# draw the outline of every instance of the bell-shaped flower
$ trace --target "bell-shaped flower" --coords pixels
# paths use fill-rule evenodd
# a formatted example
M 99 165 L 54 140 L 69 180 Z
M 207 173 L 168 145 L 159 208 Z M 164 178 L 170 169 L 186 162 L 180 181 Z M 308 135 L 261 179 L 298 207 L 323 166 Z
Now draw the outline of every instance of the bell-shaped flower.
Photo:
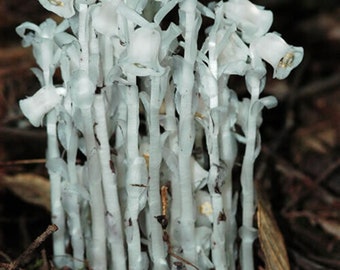
M 16 31 L 19 36 L 23 38 L 23 43 L 22 41 L 24 47 L 33 46 L 33 54 L 37 62 L 41 69 L 45 71 L 52 68 L 56 61 L 54 58 L 57 47 L 53 39 L 56 34 L 62 32 L 67 29 L 69 25 L 67 21 L 65 21 L 58 26 L 55 21 L 51 19 L 47 19 L 47 20 L 40 24 L 39 26 L 35 24 L 28 22 L 23 23 L 16 28 Z
M 261 6 L 256 5 L 247 0 L 230 0 L 224 4 L 224 11 L 227 18 L 232 20 L 236 23 L 237 27 L 241 32 L 241 37 L 245 42 L 250 43 L 254 39 L 263 35 L 268 31 L 272 24 L 273 20 L 273 15 L 271 11 L 266 10 Z
M 46 9 L 56 14 L 61 17 L 68 18 L 72 17 L 75 13 L 75 11 L 73 5 L 74 0 L 39 0 L 40 4 Z
M 149 27 L 141 27 L 136 30 L 132 33 L 131 38 L 127 50 L 127 54 L 120 63 L 124 72 L 129 73 L 136 76 L 158 76 L 163 74 L 165 70 L 159 63 L 159 54 L 161 42 L 161 36 L 159 31 L 153 28 Z
M 219 75 L 223 73 L 230 75 L 244 75 L 247 69 L 247 61 L 249 53 L 249 50 L 247 46 L 234 31 L 229 37 L 227 41 L 223 47 L 223 49 L 218 57 Z M 225 30 L 220 29 L 217 33 L 217 43 L 222 41 Z
M 273 33 L 267 33 L 267 34 L 253 41 L 250 45 L 250 49 L 254 55 L 257 55 L 272 66 L 274 70 L 273 74 L 273 78 L 283 79 L 287 77 L 293 68 L 294 69 L 301 62 L 303 57 L 304 51 L 302 47 L 295 47 L 288 44 L 277 34 Z
M 93 26 L 97 32 L 106 35 L 110 36 L 114 35 L 118 35 L 119 24 L 122 20 L 120 16 L 124 17 L 128 20 L 140 26 L 144 26 L 150 23 L 145 18 L 140 15 L 147 1 L 135 1 L 139 3 L 131 4 L 135 8 L 131 8 L 127 5 L 121 0 L 111 0 L 109 1 L 103 1 L 94 7 L 92 15 Z
M 92 24 L 95 30 L 100 33 L 104 35 L 110 36 L 117 35 L 118 33 L 118 19 L 117 8 L 121 0 L 114 0 L 112 1 L 108 1 L 102 2 L 94 8 L 92 15 Z
M 19 101 L 19 106 L 21 110 L 25 116 L 30 122 L 33 126 L 37 127 L 41 125 L 44 117 L 48 112 L 52 110 L 55 106 L 61 102 L 62 98 L 66 93 L 65 89 L 61 87 L 60 88 L 56 88 L 53 86 L 48 87 L 46 86 L 39 90 L 32 96 L 25 99 Z

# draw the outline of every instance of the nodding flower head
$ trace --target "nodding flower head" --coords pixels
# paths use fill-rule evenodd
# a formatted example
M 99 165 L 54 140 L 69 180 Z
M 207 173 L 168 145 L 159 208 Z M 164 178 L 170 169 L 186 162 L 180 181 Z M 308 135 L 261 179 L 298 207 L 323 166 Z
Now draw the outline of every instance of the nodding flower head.
M 41 125 L 44 117 L 48 112 L 52 110 L 55 106 L 61 102 L 62 96 L 66 94 L 66 90 L 62 87 L 56 88 L 53 86 L 45 86 L 39 90 L 32 96 L 25 99 L 19 101 L 20 108 L 25 116 L 30 122 L 33 126 L 37 127 Z
M 226 43 L 218 59 L 219 69 L 219 73 L 243 75 L 245 74 L 247 67 L 247 62 L 249 51 L 248 47 L 244 43 L 235 32 L 230 35 L 227 45 Z M 223 31 L 225 30 L 219 30 L 217 33 L 217 43 L 222 39 Z
M 125 72 L 132 74 L 136 76 L 157 76 L 162 74 L 166 70 L 159 64 L 159 53 L 161 41 L 161 36 L 159 31 L 153 28 L 149 27 L 141 27 L 133 32 L 127 50 L 127 56 L 122 59 L 121 64 L 122 67 Z
M 46 9 L 52 12 L 53 12 L 59 16 L 66 18 L 68 18 L 72 17 L 75 13 L 75 11 L 73 5 L 74 0 L 39 0 L 40 4 Z
M 295 47 L 288 44 L 277 34 L 273 33 L 269 33 L 253 41 L 250 45 L 250 50 L 272 66 L 274 70 L 273 78 L 284 79 L 288 76 L 292 69 L 299 65 L 302 60 L 304 52 L 302 47 Z
M 245 42 L 250 43 L 254 39 L 263 35 L 268 31 L 272 24 L 273 20 L 273 15 L 271 11 L 266 10 L 262 7 L 254 4 L 247 0 L 230 0 L 224 4 L 224 11 L 226 18 L 230 19 L 236 23 L 237 27 L 241 32 L 241 37 Z
M 119 0 L 114 0 L 116 1 L 111 1 L 101 2 L 100 5 L 96 6 L 93 11 L 92 17 L 93 25 L 96 31 L 102 34 L 110 36 L 119 34 L 118 33 L 118 17 L 117 10 L 118 6 L 121 1 Z

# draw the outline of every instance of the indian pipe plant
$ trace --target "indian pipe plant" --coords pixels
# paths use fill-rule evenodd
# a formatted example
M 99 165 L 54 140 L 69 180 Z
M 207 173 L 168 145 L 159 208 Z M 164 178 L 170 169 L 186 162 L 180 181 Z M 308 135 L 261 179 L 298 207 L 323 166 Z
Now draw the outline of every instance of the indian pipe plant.
M 48 138 L 46 166 L 50 177 L 52 221 L 59 229 L 53 237 L 54 263 L 57 268 L 83 269 L 86 265 L 95 270 L 117 269 L 154 270 L 177 269 L 236 269 L 237 260 L 245 270 L 254 269 L 253 254 L 253 241 L 258 236 L 253 220 L 255 209 L 254 176 L 254 163 L 260 151 L 261 143 L 260 130 L 262 109 L 276 107 L 277 99 L 272 96 L 260 97 L 265 85 L 267 63 L 273 67 L 273 78 L 284 79 L 303 59 L 303 48 L 288 45 L 277 32 L 269 32 L 273 19 L 272 12 L 245 0 L 213 2 L 206 6 L 195 0 L 38 0 L 43 7 L 64 19 L 58 23 L 50 18 L 38 25 L 26 21 L 15 29 L 23 39 L 23 47 L 32 46 L 38 67 L 32 69 L 42 87 L 32 96 L 19 101 L 20 108 L 33 126 L 46 126 Z M 228 81 L 231 75 L 244 76 L 249 98 L 238 99 L 237 90 L 229 88 Z M 233 179 L 233 168 L 237 157 L 243 158 L 240 179 Z M 170 12 L 178 14 L 178 22 L 163 23 Z M 211 25 L 202 31 L 202 17 L 210 18 Z M 54 83 L 57 70 L 61 73 L 62 83 Z M 242 224 L 236 222 L 237 209 L 241 209 Z M 239 191 L 231 184 L 240 181 L 241 187 Z M 204 42 L 197 43 L 199 36 L 204 35 Z M 240 144 L 246 150 L 237 152 Z M 76 162 L 81 155 L 84 162 Z

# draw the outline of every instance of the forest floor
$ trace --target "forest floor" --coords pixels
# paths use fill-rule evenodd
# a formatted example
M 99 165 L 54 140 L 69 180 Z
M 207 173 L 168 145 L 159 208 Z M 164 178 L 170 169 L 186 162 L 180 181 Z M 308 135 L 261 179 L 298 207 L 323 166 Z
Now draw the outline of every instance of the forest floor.
M 269 75 L 264 95 L 275 95 L 279 101 L 278 107 L 264 113 L 264 123 L 262 128 L 263 140 L 262 152 L 256 166 L 256 177 L 259 201 L 257 219 L 260 238 L 256 243 L 257 269 L 287 270 L 277 265 L 271 268 L 267 265 L 277 259 L 285 260 L 283 255 L 287 251 L 291 269 L 315 270 L 320 269 L 340 269 L 340 64 L 340 5 L 338 0 L 320 1 L 305 0 L 301 1 L 286 0 L 264 1 L 254 1 L 274 12 L 274 23 L 272 29 L 282 34 L 288 43 L 304 47 L 305 53 L 304 59 L 300 66 L 284 81 L 272 80 Z M 30 48 L 24 49 L 14 30 L 16 26 L 25 21 L 39 23 L 49 15 L 36 0 L 0 0 L 0 262 L 9 263 L 23 253 L 36 237 L 45 231 L 50 223 L 49 194 L 49 182 L 44 163 L 46 135 L 44 129 L 32 128 L 24 118 L 18 107 L 18 100 L 35 92 L 40 87 L 29 68 L 36 66 Z M 45 264 L 51 256 L 51 239 L 42 240 L 41 248 L 32 248 L 34 259 L 26 254 L 22 261 L 30 261 L 24 269 L 49 269 Z M 285 245 L 281 247 L 280 237 L 282 233 Z

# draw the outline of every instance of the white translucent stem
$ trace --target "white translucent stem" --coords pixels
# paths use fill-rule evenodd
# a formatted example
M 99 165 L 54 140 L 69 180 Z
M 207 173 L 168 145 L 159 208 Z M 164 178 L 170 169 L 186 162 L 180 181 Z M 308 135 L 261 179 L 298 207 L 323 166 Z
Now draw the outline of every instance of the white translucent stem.
M 257 114 L 252 113 L 252 108 L 254 103 L 258 101 L 259 95 L 259 89 L 250 89 L 251 97 L 248 115 L 247 126 L 246 141 L 246 145 L 245 152 L 243 160 L 241 174 L 242 198 L 242 226 L 244 230 L 242 231 L 246 234 L 242 236 L 241 249 L 241 263 L 242 269 L 246 270 L 250 270 L 254 269 L 253 250 L 253 238 L 250 231 L 253 229 L 253 219 L 255 211 L 254 190 L 254 174 L 255 152 L 256 142 L 257 124 Z M 257 83 L 260 85 L 260 82 Z
M 65 236 L 67 230 L 65 222 L 65 213 L 61 201 L 61 175 L 50 170 L 48 171 L 51 185 L 51 210 L 52 222 L 58 226 L 58 230 L 53 235 L 53 244 L 54 262 L 57 267 L 62 267 L 68 264 L 68 257 L 65 250 L 66 240 Z M 55 110 L 53 110 L 48 113 L 46 117 L 47 139 L 47 162 L 50 160 L 60 158 L 59 145 L 57 137 L 57 115 Z M 46 63 L 43 67 L 43 83 L 47 86 L 52 86 L 53 84 L 52 73 L 51 75 L 49 64 L 53 63 Z M 49 40 L 45 40 L 41 45 L 41 55 L 48 55 L 52 54 L 52 42 Z
M 170 230 L 170 237 L 172 246 L 175 247 L 177 246 L 180 239 L 176 239 L 176 235 L 179 226 L 178 221 L 180 217 L 181 211 L 181 202 L 180 185 L 178 173 L 178 158 L 177 160 L 178 152 L 178 128 L 175 114 L 174 93 L 173 85 L 170 86 L 165 95 L 166 115 L 164 126 L 165 130 L 170 133 L 169 134 L 167 146 L 170 150 L 176 159 L 173 162 L 172 166 L 175 167 L 171 174 L 171 193 L 170 222 L 169 226 Z M 165 152 L 164 158 L 168 158 L 168 156 Z
M 91 209 L 92 235 L 92 263 L 91 268 L 95 270 L 107 270 L 106 242 L 105 219 L 105 211 L 103 195 L 101 170 L 94 131 L 94 123 L 92 115 L 91 108 L 87 108 L 85 109 L 81 109 L 81 113 L 84 120 L 83 122 L 84 126 L 84 135 L 86 146 L 86 153 L 88 169 L 89 188 L 91 201 L 90 205 Z
M 137 189 L 132 184 L 139 184 L 140 178 L 140 173 L 141 166 L 137 160 L 139 158 L 138 143 L 139 113 L 139 99 L 137 86 L 133 84 L 134 85 L 127 86 L 126 90 L 127 116 L 127 139 L 126 143 L 127 163 L 127 176 L 126 183 L 127 195 L 131 191 L 133 194 L 133 189 Z M 138 202 L 135 197 L 131 198 L 128 195 L 127 202 L 127 206 L 125 214 L 125 220 L 129 225 L 125 228 L 128 239 L 132 231 L 131 240 L 127 239 L 129 268 L 135 270 L 142 269 L 142 265 L 141 263 L 142 257 L 140 243 L 140 236 L 138 220 Z M 129 81 L 131 82 L 135 81 L 135 77 L 129 75 Z M 137 169 L 139 171 L 132 172 Z
M 222 188 L 222 194 L 225 213 L 227 218 L 226 223 L 226 229 L 225 233 L 226 239 L 226 251 L 228 263 L 228 270 L 235 270 L 235 255 L 234 257 L 235 249 L 235 243 L 237 230 L 237 226 L 235 218 L 235 212 L 233 208 L 233 204 L 232 183 L 232 171 L 227 164 L 227 175 L 224 184 Z
M 139 116 L 139 104 L 138 89 L 136 85 L 130 85 L 132 86 L 127 86 L 126 90 L 127 102 L 127 110 L 128 117 L 127 122 L 128 120 L 127 129 L 127 158 L 130 162 L 137 158 L 139 156 L 138 147 L 138 138 Z
M 219 148 L 219 142 L 218 137 L 220 124 L 218 115 L 212 111 L 219 105 L 218 96 L 217 71 L 217 62 L 215 54 L 215 42 L 209 42 L 209 68 L 213 77 L 210 81 L 209 85 L 210 99 L 210 108 L 209 127 L 206 134 L 208 146 L 207 146 L 209 155 L 210 167 L 209 171 L 208 184 L 209 191 L 212 197 L 213 217 L 213 229 L 211 237 L 212 247 L 212 260 L 217 270 L 227 269 L 227 265 L 225 245 L 225 236 L 226 222 L 220 217 L 226 214 L 223 208 L 223 200 L 221 194 L 222 184 L 219 175 L 218 168 L 220 167 Z M 212 40 L 215 40 L 215 36 L 211 35 Z
M 222 158 L 226 171 L 225 182 L 222 188 L 223 205 L 227 219 L 226 220 L 226 229 L 225 233 L 226 237 L 226 250 L 228 265 L 228 270 L 235 270 L 236 264 L 236 252 L 235 241 L 237 236 L 236 209 L 237 204 L 236 203 L 237 198 L 233 196 L 233 180 L 232 175 L 235 159 L 237 155 L 237 143 L 232 133 L 232 127 L 229 122 L 229 119 L 220 127 L 220 136 L 222 136 L 221 144 L 219 149 L 226 149 L 229 151 L 227 155 Z M 218 87 L 224 91 L 229 91 L 230 96 L 230 89 L 225 89 L 225 85 L 227 85 L 228 77 L 223 75 L 218 81 Z M 231 106 L 230 102 L 223 105 L 227 107 Z
M 49 170 L 48 173 L 49 173 L 51 188 L 51 209 L 52 223 L 57 225 L 58 229 L 53 235 L 53 244 L 54 262 L 56 266 L 61 268 L 66 265 L 65 236 L 66 229 L 65 226 L 65 214 L 61 202 L 61 177 L 59 174 Z M 55 110 L 48 113 L 46 118 L 47 122 L 46 124 L 47 130 L 47 162 L 53 159 L 60 158 L 60 156 L 57 137 L 56 126 L 57 119 Z
M 219 155 L 218 132 L 218 123 L 212 122 L 211 118 L 208 133 L 207 135 L 209 143 L 208 148 L 209 154 L 210 166 L 208 182 L 208 187 L 212 198 L 213 216 L 213 229 L 211 237 L 212 247 L 212 259 L 216 269 L 227 269 L 226 253 L 225 246 L 225 236 L 226 222 L 221 218 L 225 213 L 223 207 L 223 202 L 221 194 L 221 185 L 218 172 L 219 164 Z
M 193 196 L 192 177 L 190 162 L 194 139 L 192 103 L 192 97 L 194 81 L 193 71 L 197 53 L 197 40 L 195 34 L 196 24 L 196 7 L 197 1 L 189 0 L 182 1 L 182 6 L 185 12 L 185 22 L 182 22 L 185 27 L 184 36 L 185 41 L 184 62 L 181 83 L 180 87 L 184 88 L 180 90 L 181 96 L 179 128 L 179 170 L 181 202 L 181 216 L 180 220 L 181 224 L 181 245 L 183 249 L 183 254 L 184 258 L 194 264 L 197 264 L 197 253 L 195 247 L 195 225 Z M 188 265 L 189 270 L 193 268 Z
M 97 35 L 98 35 L 93 28 L 92 25 L 89 25 L 90 31 L 88 35 L 89 35 L 89 74 L 93 81 L 98 87 L 103 86 L 104 76 L 102 67 L 101 62 L 100 52 L 101 48 L 99 46 L 99 39 Z
M 91 107 L 87 107 L 85 108 L 81 108 L 81 112 L 84 126 L 84 136 L 86 147 L 86 151 L 88 171 L 90 198 L 92 234 L 92 250 L 91 259 L 92 263 L 91 267 L 95 270 L 107 270 L 106 247 L 105 214 L 102 185 L 102 178 L 97 146 L 94 131 L 94 124 Z M 82 70 L 89 76 L 89 31 L 88 18 L 88 6 L 85 4 L 79 4 L 79 16 L 78 35 L 81 51 L 80 70 Z M 90 90 L 84 91 L 89 93 Z
M 176 111 L 174 101 L 174 89 L 173 85 L 169 85 L 169 89 L 166 91 L 164 99 L 165 104 L 166 108 L 166 117 L 164 125 L 165 129 L 170 132 L 169 137 L 168 143 L 169 147 L 174 153 L 178 153 L 178 132 L 177 134 L 178 128 L 176 116 Z
M 253 168 L 254 164 L 253 160 L 253 155 L 254 151 L 252 149 L 255 145 L 255 140 L 247 139 L 246 152 L 242 165 L 241 181 L 242 185 L 242 205 L 243 209 L 242 218 L 242 224 L 244 228 L 252 228 L 252 222 L 255 209 L 254 206 L 254 198 L 253 175 Z M 242 269 L 246 270 L 250 270 L 254 269 L 253 256 L 253 250 L 252 246 L 253 242 L 248 239 L 242 239 L 241 247 Z M 251 136 L 252 131 L 248 130 L 248 136 Z
M 160 224 L 155 217 L 160 216 L 161 214 L 160 181 L 160 165 L 162 158 L 162 153 L 160 141 L 159 111 L 161 102 L 160 91 L 160 81 L 159 77 L 152 77 L 151 82 L 150 117 L 149 115 L 150 122 L 149 133 L 150 137 L 149 164 L 149 176 L 150 176 L 148 193 L 149 197 L 148 203 L 149 205 L 149 219 L 151 235 L 152 256 L 155 269 L 168 269 L 167 264 L 165 259 L 164 242 L 162 238 L 162 229 Z
M 89 47 L 88 40 L 88 25 L 87 20 L 88 8 L 86 4 L 80 4 L 79 9 L 78 39 L 81 46 L 81 55 L 79 68 L 82 70 L 87 71 L 89 70 L 89 59 L 88 54 L 89 56 L 89 50 L 88 45 Z
M 80 216 L 79 201 L 80 199 L 78 194 L 71 192 L 70 191 L 69 206 L 72 209 L 69 209 L 69 230 L 73 252 L 74 261 L 74 265 L 75 269 L 82 269 L 84 266 L 84 255 L 85 247 L 82 226 Z M 67 161 L 69 176 L 69 182 L 73 189 L 78 185 L 76 165 L 76 158 L 78 143 L 78 139 L 75 131 L 73 129 L 70 134 L 69 147 L 67 153 Z
M 114 65 L 113 62 L 113 48 L 112 43 L 109 36 L 104 36 L 101 40 L 103 44 L 104 50 L 104 56 L 102 59 L 103 71 L 104 81 L 106 85 L 106 79 L 109 72 Z
M 213 216 L 213 229 L 211 237 L 212 247 L 212 259 L 216 269 L 226 269 L 227 267 L 225 244 L 225 234 L 226 222 L 221 218 L 225 213 L 223 207 L 223 202 L 221 194 L 221 179 L 219 179 L 219 173 L 218 171 L 220 166 L 219 155 L 218 132 L 218 120 L 216 115 L 214 121 L 210 118 L 209 124 L 209 128 L 206 135 L 207 137 L 208 148 L 210 165 L 208 181 L 208 187 L 212 198 Z
M 121 210 L 118 195 L 117 180 L 115 172 L 112 171 L 111 165 L 110 148 L 107 128 L 105 106 L 102 93 L 95 97 L 94 107 L 95 109 L 96 132 L 97 138 L 100 143 L 99 149 L 98 149 L 102 174 L 103 187 L 104 193 L 104 199 L 106 207 L 107 232 L 107 240 L 109 244 L 111 261 L 113 270 L 122 270 L 126 269 L 126 257 L 124 243 L 124 235 L 122 225 Z

